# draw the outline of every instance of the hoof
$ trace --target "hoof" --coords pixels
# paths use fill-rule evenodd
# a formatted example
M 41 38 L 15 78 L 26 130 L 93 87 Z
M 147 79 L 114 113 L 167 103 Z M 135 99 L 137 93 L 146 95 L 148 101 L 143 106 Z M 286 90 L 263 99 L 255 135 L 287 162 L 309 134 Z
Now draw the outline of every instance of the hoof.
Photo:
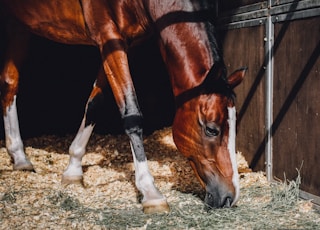
M 27 162 L 29 161 L 22 163 L 13 165 L 13 170 L 28 171 L 36 172 L 35 171 L 33 165 L 32 166 L 31 162 Z
M 143 212 L 146 214 L 163 213 L 168 213 L 170 210 L 170 208 L 166 200 L 167 199 L 160 199 L 156 200 L 146 201 L 142 203 L 143 207 Z
M 67 176 L 63 175 L 62 178 L 62 182 L 61 180 L 62 185 L 78 184 L 79 184 L 83 185 L 82 180 L 83 182 L 83 176 Z

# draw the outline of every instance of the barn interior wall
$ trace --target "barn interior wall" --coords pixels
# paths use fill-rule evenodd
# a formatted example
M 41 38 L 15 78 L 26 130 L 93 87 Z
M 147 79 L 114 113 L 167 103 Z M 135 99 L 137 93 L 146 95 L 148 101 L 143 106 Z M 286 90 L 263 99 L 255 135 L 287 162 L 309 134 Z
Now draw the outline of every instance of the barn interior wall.
M 274 52 L 274 92 L 273 151 L 274 176 L 282 179 L 286 178 L 291 180 L 297 176 L 297 169 L 300 169 L 300 173 L 302 180 L 301 188 L 306 191 L 315 195 L 320 196 L 320 181 L 318 177 L 320 170 L 319 166 L 320 158 L 319 152 L 320 146 L 319 140 L 320 132 L 320 103 L 319 99 L 320 95 L 320 60 L 319 56 L 320 52 L 320 17 L 284 22 L 275 24 L 275 36 L 276 48 Z
M 239 148 L 243 150 L 252 166 L 252 161 L 258 154 L 246 143 L 250 142 L 250 132 L 258 136 L 265 132 L 265 137 L 261 144 L 260 153 L 265 154 L 266 166 L 266 173 L 271 181 L 277 178 L 293 180 L 297 176 L 299 171 L 302 181 L 301 187 L 303 197 L 316 200 L 314 202 L 320 204 L 320 181 L 318 177 L 320 173 L 319 162 L 319 139 L 320 122 L 319 113 L 320 61 L 319 57 L 320 51 L 320 1 L 304 0 L 283 0 L 275 1 L 271 0 L 265 5 L 266 0 L 247 4 L 232 5 L 232 1 L 224 1 L 223 4 L 230 7 L 225 8 L 224 12 L 220 12 L 222 25 L 219 25 L 226 31 L 225 54 L 227 61 L 231 63 L 238 63 L 239 57 L 254 56 L 250 53 L 260 53 L 261 48 L 247 36 L 252 45 L 250 51 L 246 45 L 247 41 L 242 37 L 242 33 L 248 33 L 248 28 L 258 25 L 265 25 L 265 34 L 255 34 L 255 39 L 271 44 L 271 47 L 265 46 L 265 67 L 267 71 L 264 76 L 265 91 L 257 89 L 255 93 L 257 98 L 264 98 L 261 102 L 266 104 L 256 105 L 252 111 L 248 109 L 243 116 L 252 118 L 241 120 L 237 143 Z M 246 83 L 237 90 L 240 111 L 246 101 L 245 95 L 249 95 L 250 89 Z M 266 106 L 265 113 L 266 120 L 258 119 L 261 115 L 259 110 Z M 250 72 L 243 82 L 250 81 L 253 76 Z M 251 127 L 252 131 L 243 131 Z M 265 127 L 265 131 L 260 131 L 261 127 Z M 243 138 L 244 133 L 249 139 Z M 262 159 L 258 166 L 262 166 Z M 228 37 L 234 37 L 231 41 Z M 271 101 L 270 107 L 267 101 Z M 243 54 L 247 52 L 251 54 Z
M 246 66 L 248 69 L 244 80 L 235 90 L 237 96 L 236 103 L 238 114 L 237 150 L 241 152 L 246 158 L 251 168 L 255 170 L 264 170 L 265 155 L 264 152 L 264 140 L 265 128 L 264 124 L 265 114 L 265 78 L 264 55 L 264 42 L 263 38 L 265 33 L 265 26 L 259 26 L 223 31 L 223 43 L 224 59 L 229 73 L 231 73 L 237 69 Z

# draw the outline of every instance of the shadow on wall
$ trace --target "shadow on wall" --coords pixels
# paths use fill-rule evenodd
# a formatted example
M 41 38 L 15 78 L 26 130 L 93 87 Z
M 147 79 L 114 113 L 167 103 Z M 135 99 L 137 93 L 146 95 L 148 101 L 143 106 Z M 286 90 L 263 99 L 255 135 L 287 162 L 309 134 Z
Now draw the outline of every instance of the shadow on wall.
M 23 138 L 47 134 L 63 135 L 77 132 L 82 119 L 86 102 L 101 64 L 100 55 L 97 48 L 79 45 L 73 46 L 53 42 L 34 35 L 31 40 L 28 55 L 21 69 L 18 99 L 18 109 L 21 133 Z M 144 117 L 144 133 L 148 134 L 159 128 L 171 125 L 174 114 L 174 103 L 169 78 L 161 59 L 155 39 L 153 38 L 131 49 L 129 53 L 129 62 L 139 101 Z M 117 134 L 123 132 L 121 119 L 110 88 L 107 88 L 105 96 L 105 100 L 98 117 L 95 132 L 102 134 L 106 133 Z M 0 117 L 0 138 L 4 137 L 2 116 Z M 3 48 L 3 42 L 0 42 L 1 49 Z

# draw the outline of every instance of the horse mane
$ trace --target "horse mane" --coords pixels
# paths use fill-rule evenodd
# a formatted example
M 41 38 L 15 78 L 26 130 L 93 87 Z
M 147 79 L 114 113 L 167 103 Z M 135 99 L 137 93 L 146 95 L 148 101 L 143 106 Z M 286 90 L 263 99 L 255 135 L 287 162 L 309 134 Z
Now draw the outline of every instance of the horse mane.
M 200 95 L 205 94 L 220 94 L 225 96 L 233 101 L 234 101 L 235 97 L 235 93 L 228 83 L 227 74 L 227 70 L 223 58 L 223 54 L 222 45 L 220 44 L 214 23 L 214 18 L 208 18 L 207 16 L 206 20 L 205 25 L 210 46 L 214 62 L 213 66 L 211 68 L 205 77 L 205 78 L 201 84 L 191 89 L 185 91 L 176 97 L 176 106 L 179 107 L 184 103 Z
M 233 102 L 235 98 L 235 94 L 233 90 L 228 83 L 227 75 L 227 71 L 225 65 L 223 61 L 221 61 L 214 64 L 207 74 L 203 82 L 199 85 L 195 87 L 185 91 L 178 95 L 175 99 L 177 108 L 181 106 L 186 102 L 198 96 L 206 94 L 218 94 L 223 95 L 230 99 L 231 99 Z

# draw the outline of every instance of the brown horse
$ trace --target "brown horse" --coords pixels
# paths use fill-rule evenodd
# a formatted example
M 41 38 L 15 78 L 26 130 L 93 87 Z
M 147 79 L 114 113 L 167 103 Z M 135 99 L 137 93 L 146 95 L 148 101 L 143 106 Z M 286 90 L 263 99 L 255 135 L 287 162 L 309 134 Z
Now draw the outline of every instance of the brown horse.
M 125 132 L 129 136 L 134 161 L 136 185 L 143 196 L 142 205 L 146 213 L 168 211 L 169 207 L 165 198 L 154 185 L 154 180 L 149 171 L 143 145 L 141 124 L 142 118 L 128 66 L 127 51 L 130 45 L 153 32 L 158 34 L 161 53 L 171 78 L 172 88 L 176 99 L 177 109 L 173 126 L 174 140 L 180 152 L 187 157 L 206 192 L 205 202 L 208 207 L 231 207 L 237 202 L 239 195 L 239 182 L 235 156 L 236 110 L 235 112 L 233 88 L 241 82 L 245 73 L 245 69 L 240 69 L 227 78 L 222 55 L 217 43 L 210 17 L 212 6 L 211 0 L 135 0 L 70 0 L 66 1 L 8 0 L 0 0 L 0 7 L 30 31 L 55 41 L 68 44 L 82 44 L 95 46 L 99 49 L 103 64 L 103 71 L 98 75 L 87 103 L 83 121 L 75 138 L 70 147 L 70 163 L 63 174 L 62 183 L 72 183 L 81 181 L 83 173 L 81 165 L 86 145 L 95 125 L 92 114 L 98 97 L 108 80 L 123 119 Z M 17 170 L 33 170 L 33 166 L 26 157 L 20 135 L 16 107 L 16 99 L 19 73 L 18 68 L 22 60 L 26 40 L 16 23 L 9 19 L 7 29 L 8 41 L 4 66 L 1 72 L 0 83 L 1 100 L 4 118 L 6 147 L 14 162 L 13 168 Z

